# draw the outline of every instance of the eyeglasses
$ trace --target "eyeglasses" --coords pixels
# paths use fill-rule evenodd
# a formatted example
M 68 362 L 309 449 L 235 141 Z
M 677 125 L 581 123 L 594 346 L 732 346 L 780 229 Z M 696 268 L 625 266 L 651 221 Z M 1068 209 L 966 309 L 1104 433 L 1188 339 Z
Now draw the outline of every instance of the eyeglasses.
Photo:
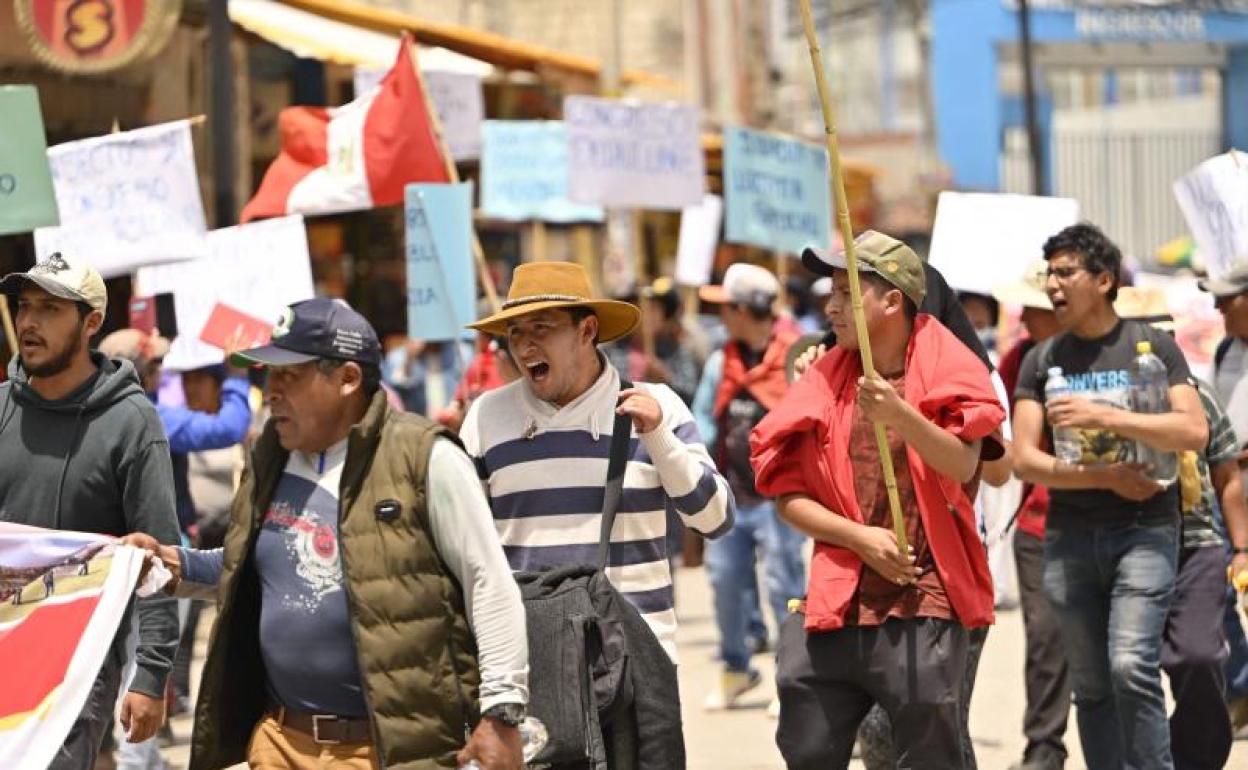
M 1080 266 L 1068 267 L 1048 268 L 1045 274 L 1047 279 L 1049 277 L 1054 277 L 1060 282 L 1065 282 L 1069 280 L 1079 273 L 1087 271 L 1087 268 Z

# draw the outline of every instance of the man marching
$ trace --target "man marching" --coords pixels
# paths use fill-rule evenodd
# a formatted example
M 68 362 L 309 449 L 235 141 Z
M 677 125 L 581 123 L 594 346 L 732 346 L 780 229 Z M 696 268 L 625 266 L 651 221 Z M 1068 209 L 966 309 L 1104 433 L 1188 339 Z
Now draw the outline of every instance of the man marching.
M 857 726 L 874 703 L 880 703 L 892 719 L 899 766 L 964 767 L 959 686 L 967 663 L 968 629 L 992 623 L 993 588 L 984 550 L 976 532 L 973 505 L 982 460 L 998 458 L 1003 450 L 995 433 L 1006 417 L 983 363 L 937 320 L 917 313 L 926 293 L 922 263 L 911 249 L 888 236 L 868 231 L 856 241 L 862 274 L 863 306 L 878 376 L 863 378 L 844 255 L 807 251 L 833 268 L 832 324 L 839 342 L 759 425 L 750 439 L 759 492 L 780 498 L 778 511 L 788 523 L 817 540 L 805 606 L 784 621 L 778 653 L 777 676 L 781 707 L 777 742 L 790 770 L 841 767 L 848 765 Z M 892 517 L 874 434 L 874 422 L 886 424 L 909 549 L 903 553 L 891 528 Z

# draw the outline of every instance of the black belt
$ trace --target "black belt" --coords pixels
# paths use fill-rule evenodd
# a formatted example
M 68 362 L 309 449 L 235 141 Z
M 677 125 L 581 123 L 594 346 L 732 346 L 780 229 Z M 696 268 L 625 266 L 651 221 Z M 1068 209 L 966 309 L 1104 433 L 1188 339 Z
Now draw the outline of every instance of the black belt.
M 295 730 L 311 737 L 313 741 L 319 744 L 338 744 L 371 743 L 373 739 L 370 721 L 366 718 L 354 718 L 328 714 L 317 714 L 298 711 L 271 703 L 269 711 L 281 727 Z

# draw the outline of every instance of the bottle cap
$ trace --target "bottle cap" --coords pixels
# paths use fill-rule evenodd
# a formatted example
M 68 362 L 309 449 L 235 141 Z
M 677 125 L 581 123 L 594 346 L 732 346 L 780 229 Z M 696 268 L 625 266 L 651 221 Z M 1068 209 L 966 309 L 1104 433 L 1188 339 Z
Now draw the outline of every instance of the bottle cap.
M 1152 352 L 1151 341 L 1141 341 L 1136 343 L 1136 349 L 1138 354 L 1148 354 Z

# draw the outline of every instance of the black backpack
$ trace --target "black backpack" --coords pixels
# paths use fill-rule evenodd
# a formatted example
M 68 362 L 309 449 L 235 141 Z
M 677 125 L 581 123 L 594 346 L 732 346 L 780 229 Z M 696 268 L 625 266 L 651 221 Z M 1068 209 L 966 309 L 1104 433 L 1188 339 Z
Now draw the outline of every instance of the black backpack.
M 676 668 L 640 614 L 611 584 L 603 571 L 608 562 L 611 530 L 621 496 L 631 437 L 631 417 L 617 414 L 612 435 L 597 565 L 571 565 L 516 574 L 526 612 L 530 670 L 530 713 L 542 721 L 549 733 L 549 742 L 531 764 L 567 770 L 619 770 L 626 768 L 684 769 L 685 763 Z

